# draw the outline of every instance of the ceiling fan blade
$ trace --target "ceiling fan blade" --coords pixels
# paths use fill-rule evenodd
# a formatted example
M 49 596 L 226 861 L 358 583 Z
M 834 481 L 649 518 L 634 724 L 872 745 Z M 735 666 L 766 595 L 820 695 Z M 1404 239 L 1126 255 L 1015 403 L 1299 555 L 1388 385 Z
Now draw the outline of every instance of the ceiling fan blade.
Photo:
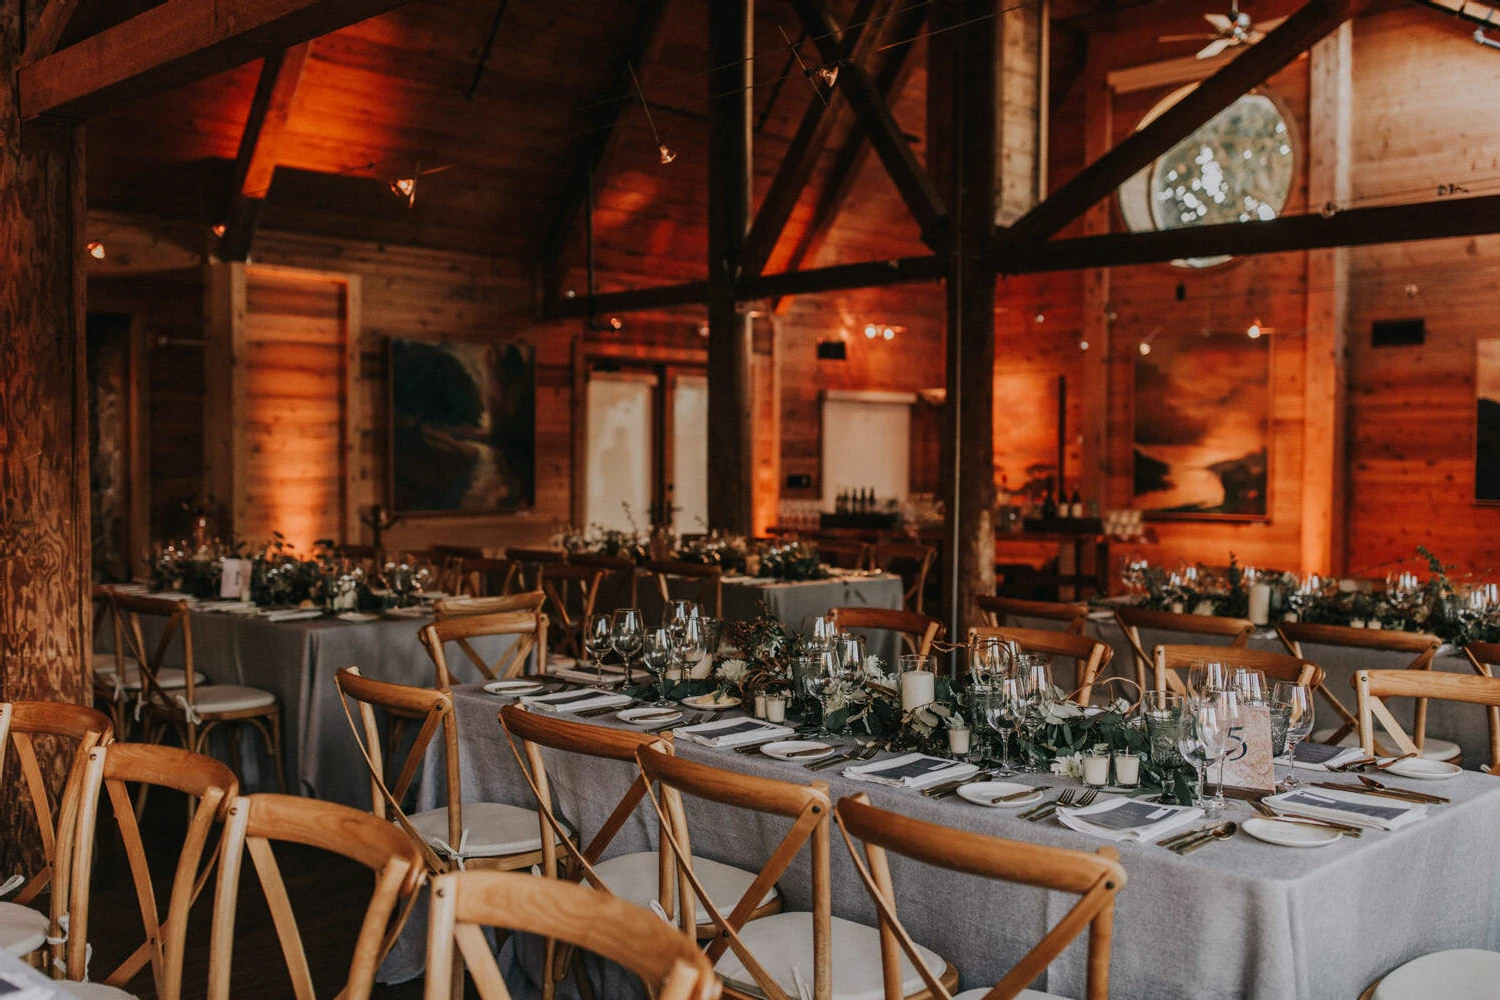
M 1214 14 L 1211 13 L 1202 15 L 1218 32 L 1227 32 L 1233 29 L 1234 23 L 1229 16 L 1221 14 Z
M 1213 34 L 1199 33 L 1194 34 L 1162 35 L 1157 37 L 1157 41 L 1161 43 L 1192 41 L 1203 41 L 1217 39 L 1219 36 Z
M 1220 38 L 1211 42 L 1195 54 L 1197 59 L 1209 59 L 1218 56 L 1226 49 L 1236 44 L 1236 40 L 1232 38 Z

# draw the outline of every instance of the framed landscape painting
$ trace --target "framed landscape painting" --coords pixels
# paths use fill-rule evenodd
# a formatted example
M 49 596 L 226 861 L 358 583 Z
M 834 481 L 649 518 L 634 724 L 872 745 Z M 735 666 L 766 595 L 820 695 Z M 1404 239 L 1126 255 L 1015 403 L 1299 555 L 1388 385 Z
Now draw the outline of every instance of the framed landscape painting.
M 390 346 L 390 500 L 394 511 L 408 513 L 483 513 L 512 510 L 532 504 L 535 491 L 535 396 L 533 348 L 521 345 L 391 339 Z
M 1135 358 L 1133 469 L 1135 507 L 1158 516 L 1250 520 L 1267 518 L 1270 393 L 1270 338 L 1226 333 L 1156 340 L 1149 354 Z
M 1477 341 L 1476 386 L 1476 441 L 1474 498 L 1480 502 L 1500 502 L 1500 339 L 1482 339 Z

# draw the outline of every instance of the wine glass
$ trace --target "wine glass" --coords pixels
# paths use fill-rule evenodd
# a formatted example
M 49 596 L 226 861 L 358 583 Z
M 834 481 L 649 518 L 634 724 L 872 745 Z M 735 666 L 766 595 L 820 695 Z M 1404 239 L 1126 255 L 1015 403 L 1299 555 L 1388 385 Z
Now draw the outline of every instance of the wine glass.
M 837 637 L 836 644 L 845 680 L 857 681 L 863 670 L 865 659 L 865 636 L 856 633 L 844 632 Z
M 696 617 L 674 619 L 669 629 L 672 642 L 674 664 L 680 668 L 685 680 L 705 655 L 706 649 L 704 630 L 700 619 Z
M 673 705 L 667 697 L 665 684 L 666 676 L 674 658 L 673 638 L 669 629 L 664 627 L 651 630 L 643 638 L 641 654 L 645 667 L 653 678 L 657 688 L 657 698 L 652 704 L 657 707 Z
M 825 678 L 822 672 L 820 655 L 805 655 L 796 658 L 793 662 L 793 676 L 798 697 L 808 702 L 816 702 L 821 706 L 820 691 Z M 820 715 L 815 731 L 815 735 L 829 735 L 823 716 Z M 804 714 L 811 715 L 810 705 Z
M 1011 740 L 1016 731 L 1018 723 L 1027 707 L 1023 684 L 1020 678 L 1012 675 L 999 677 L 993 687 L 981 692 L 980 708 L 989 729 L 995 732 L 1001 739 L 1001 755 L 995 777 L 1008 777 L 1016 774 L 1010 747 Z
M 684 620 L 697 617 L 699 613 L 699 607 L 695 601 L 678 599 L 668 602 L 666 609 L 666 618 L 668 622 Z
M 1240 711 L 1238 694 L 1231 690 L 1223 690 L 1203 699 L 1194 707 L 1194 723 L 1198 740 L 1201 745 L 1205 767 L 1218 764 L 1218 778 L 1213 799 L 1204 798 L 1205 817 L 1214 818 L 1222 814 L 1225 804 L 1223 778 L 1224 766 L 1238 739 L 1234 732 L 1240 727 Z
M 809 655 L 814 655 L 830 645 L 838 635 L 837 626 L 828 615 L 804 617 L 799 638 L 800 648 Z
M 998 678 L 1012 671 L 1015 661 L 1011 644 L 998 636 L 985 636 L 977 639 L 970 653 L 970 668 L 973 682 L 981 686 L 993 684 Z
M 720 618 L 700 614 L 692 619 L 697 622 L 701 633 L 705 652 L 710 656 L 717 655 L 724 621 Z
M 849 690 L 844 658 L 839 650 L 829 649 L 819 654 L 819 674 L 827 680 L 827 685 L 822 685 L 819 696 L 823 709 L 824 727 L 828 726 L 829 707 L 832 695 Z M 854 732 L 846 714 L 844 722 L 840 729 L 830 734 L 840 736 L 853 736 Z
M 1223 664 L 1215 661 L 1197 661 L 1190 666 L 1188 677 L 1189 698 L 1195 701 L 1203 699 L 1209 692 L 1219 690 L 1226 686 L 1226 674 Z
M 1050 661 L 1047 657 L 1038 655 L 1023 655 L 1020 659 L 1019 670 L 1015 678 L 1018 683 L 1015 696 L 1019 699 L 1015 720 L 1015 724 L 1030 745 L 1034 745 L 1045 723 L 1045 711 L 1055 700 Z M 1019 767 L 1022 772 L 1036 772 L 1041 770 L 1028 755 Z
M 1246 668 L 1235 668 L 1230 677 L 1230 688 L 1238 693 L 1241 704 L 1265 704 L 1267 690 L 1263 671 Z
M 590 615 L 586 623 L 584 633 L 584 644 L 586 653 L 593 659 L 599 681 L 603 681 L 602 668 L 602 657 L 613 648 L 613 623 L 610 615 L 599 613 Z
M 640 610 L 636 608 L 621 608 L 612 613 L 612 645 L 615 651 L 620 654 L 624 664 L 626 683 L 631 684 L 631 663 L 636 654 L 640 652 L 644 636 L 644 624 Z
M 1289 708 L 1286 741 L 1286 754 L 1290 762 L 1295 760 L 1295 746 L 1311 734 L 1314 726 L 1315 714 L 1312 690 L 1305 685 L 1287 681 L 1277 681 L 1272 692 L 1272 703 L 1285 705 Z M 1295 777 L 1295 766 L 1286 780 L 1286 787 L 1294 787 L 1300 783 Z

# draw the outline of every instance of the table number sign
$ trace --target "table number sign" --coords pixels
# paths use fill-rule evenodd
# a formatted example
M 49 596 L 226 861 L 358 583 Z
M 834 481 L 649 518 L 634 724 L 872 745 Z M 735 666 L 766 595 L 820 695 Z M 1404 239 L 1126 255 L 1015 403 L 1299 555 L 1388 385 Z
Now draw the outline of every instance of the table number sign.
M 1275 792 L 1275 782 L 1269 705 L 1241 706 L 1241 723 L 1230 729 L 1231 745 L 1223 770 L 1223 781 L 1228 794 L 1257 795 Z
M 251 585 L 252 561 L 247 559 L 223 559 L 220 592 L 220 598 L 239 600 L 248 599 Z

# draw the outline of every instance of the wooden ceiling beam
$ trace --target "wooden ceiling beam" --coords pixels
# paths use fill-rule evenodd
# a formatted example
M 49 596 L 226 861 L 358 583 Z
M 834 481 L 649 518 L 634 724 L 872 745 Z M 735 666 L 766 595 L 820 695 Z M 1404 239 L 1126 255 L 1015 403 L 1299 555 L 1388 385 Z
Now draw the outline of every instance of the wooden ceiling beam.
M 585 140 L 580 164 L 569 183 L 566 201 L 551 229 L 542 253 L 541 283 L 544 303 L 558 299 L 563 283 L 576 258 L 578 242 L 574 237 L 590 199 L 589 184 L 596 184 L 616 157 L 621 138 L 620 120 L 635 101 L 630 66 L 639 73 L 646 63 L 653 61 L 663 40 L 660 28 L 668 0 L 643 0 L 628 43 L 608 91 L 598 103 L 601 109 L 591 134 Z
M 936 250 L 944 244 L 947 225 L 947 209 L 926 170 L 917 159 L 883 97 L 863 66 L 853 63 L 840 66 L 837 82 L 865 129 L 871 143 L 921 230 L 923 241 Z M 838 63 L 843 32 L 819 0 L 791 0 L 825 64 Z
M 1248 91 L 1272 76 L 1361 10 L 1367 0 L 1311 0 L 1261 41 L 1217 71 L 1189 94 L 1147 126 L 1134 133 L 1085 168 L 1001 234 L 1008 242 L 1036 242 L 1047 240 L 1106 197 L 1134 175 Z
M 740 276 L 755 276 L 762 272 L 783 232 L 840 117 L 841 107 L 836 86 L 825 96 L 820 88 L 813 96 L 794 136 L 763 199 L 742 247 L 738 265 Z M 861 63 L 868 57 L 881 33 L 882 22 L 896 0 L 861 0 L 853 16 L 855 20 L 841 41 L 839 62 Z M 822 88 L 818 80 L 810 79 L 811 87 Z
M 224 217 L 225 231 L 218 248 L 218 256 L 224 261 L 244 261 L 248 257 L 262 205 L 270 187 L 292 103 L 302 75 L 311 42 L 305 42 L 283 51 L 269 54 L 265 58 L 240 143 Z
M 78 5 L 78 0 L 48 0 L 35 27 L 28 36 L 20 65 L 29 65 L 51 54 L 56 48 L 68 26 Z
M 406 0 L 170 0 L 23 68 L 20 73 L 21 116 L 28 120 L 45 114 L 73 118 L 88 118 L 131 100 L 176 87 L 301 43 L 401 6 Z

